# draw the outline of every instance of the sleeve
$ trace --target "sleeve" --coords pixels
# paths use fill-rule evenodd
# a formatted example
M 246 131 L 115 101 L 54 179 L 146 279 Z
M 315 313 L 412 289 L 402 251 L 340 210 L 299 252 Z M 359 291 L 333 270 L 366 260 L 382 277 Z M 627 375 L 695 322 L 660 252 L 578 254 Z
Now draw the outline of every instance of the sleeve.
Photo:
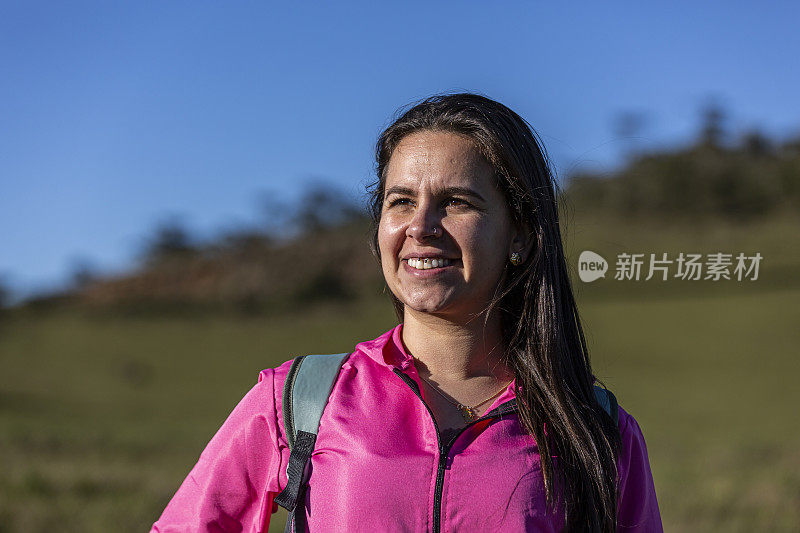
M 636 420 L 620 407 L 619 425 L 621 432 L 621 445 L 618 468 L 619 475 L 618 532 L 663 532 L 663 529 L 646 447 L 642 432 Z
M 274 393 L 274 371 L 268 368 L 259 374 L 258 382 L 241 400 L 202 452 L 199 459 L 168 504 L 160 517 L 152 526 L 151 533 L 167 533 L 205 531 L 267 531 L 273 507 L 273 497 L 280 492 L 279 479 L 281 456 L 277 442 L 277 418 Z

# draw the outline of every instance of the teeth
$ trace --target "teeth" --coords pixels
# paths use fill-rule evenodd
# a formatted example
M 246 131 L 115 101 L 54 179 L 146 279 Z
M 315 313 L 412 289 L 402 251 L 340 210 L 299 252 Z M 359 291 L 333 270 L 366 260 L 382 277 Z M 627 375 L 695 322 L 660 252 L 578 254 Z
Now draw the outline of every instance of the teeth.
M 422 270 L 427 269 L 443 267 L 451 265 L 452 261 L 449 259 L 439 258 L 435 259 L 427 258 L 409 258 L 407 261 L 409 265 L 413 268 Z

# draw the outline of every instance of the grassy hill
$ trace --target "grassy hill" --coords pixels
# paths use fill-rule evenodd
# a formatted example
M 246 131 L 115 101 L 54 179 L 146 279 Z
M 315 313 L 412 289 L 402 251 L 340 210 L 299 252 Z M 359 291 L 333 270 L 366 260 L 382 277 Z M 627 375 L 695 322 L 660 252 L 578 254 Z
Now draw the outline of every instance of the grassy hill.
M 153 522 L 196 460 L 201 450 L 242 395 L 254 384 L 259 370 L 276 365 L 299 353 L 344 351 L 360 340 L 375 337 L 396 323 L 389 303 L 376 288 L 348 298 L 295 305 L 264 314 L 124 315 L 58 310 L 45 314 L 19 312 L 4 316 L 0 328 L 0 531 L 143 531 Z M 581 250 L 590 249 L 611 260 L 619 252 L 759 252 L 764 256 L 758 281 L 618 281 L 609 278 L 586 284 L 576 279 L 574 283 L 596 370 L 640 423 L 645 433 L 666 530 L 684 531 L 795 531 L 800 518 L 800 428 L 794 421 L 800 393 L 794 382 L 799 374 L 800 312 L 800 237 L 797 218 L 790 214 L 744 225 L 722 221 L 699 226 L 676 221 L 645 223 L 599 217 L 567 218 L 564 233 L 572 269 Z M 283 517 L 276 517 L 272 531 L 282 531 Z
M 264 368 L 275 366 L 298 354 L 343 351 L 394 326 L 395 316 L 382 290 L 382 276 L 367 247 L 367 222 L 331 193 L 314 191 L 295 217 L 306 222 L 293 240 L 278 240 L 261 230 L 247 230 L 210 243 L 193 244 L 179 228 L 168 228 L 156 237 L 144 262 L 128 274 L 111 278 L 89 277 L 74 291 L 33 300 L 0 314 L 0 531 L 143 531 L 156 519 L 212 435 Z M 796 384 L 800 368 L 800 141 L 775 144 L 755 134 L 730 147 L 710 135 L 687 148 L 669 153 L 641 154 L 612 176 L 576 175 L 567 188 L 561 226 L 574 286 L 597 375 L 607 383 L 644 429 L 666 531 L 796 531 L 800 522 L 800 428 L 795 421 L 800 392 Z M 619 254 L 665 254 L 674 261 L 680 253 L 715 254 L 761 254 L 758 279 L 684 280 L 678 279 L 616 280 L 614 273 Z M 605 278 L 586 284 L 577 277 L 578 257 L 586 249 L 605 257 L 610 267 Z M 342 214 L 335 224 L 318 219 L 321 212 Z M 271 531 L 283 531 L 283 512 L 274 519 Z

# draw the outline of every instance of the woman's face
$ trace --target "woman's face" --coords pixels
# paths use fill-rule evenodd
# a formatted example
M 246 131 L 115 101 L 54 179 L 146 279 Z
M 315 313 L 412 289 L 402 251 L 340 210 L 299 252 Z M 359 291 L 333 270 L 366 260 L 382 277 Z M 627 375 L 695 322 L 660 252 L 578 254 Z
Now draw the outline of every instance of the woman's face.
M 506 263 L 512 251 L 522 251 L 521 236 L 514 228 L 503 194 L 496 188 L 493 169 L 468 138 L 454 133 L 435 131 L 423 131 L 410 134 L 400 141 L 387 166 L 383 207 L 378 232 L 378 239 L 384 276 L 391 291 L 408 309 L 445 316 L 468 317 L 484 309 L 494 295 Z

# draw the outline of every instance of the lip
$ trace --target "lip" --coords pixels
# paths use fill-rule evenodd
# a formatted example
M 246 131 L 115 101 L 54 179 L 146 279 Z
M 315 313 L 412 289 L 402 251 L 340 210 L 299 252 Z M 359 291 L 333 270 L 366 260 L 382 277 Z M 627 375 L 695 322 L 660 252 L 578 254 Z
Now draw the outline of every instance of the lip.
M 440 252 L 416 252 L 412 253 L 407 253 L 401 256 L 401 260 L 406 261 L 410 258 L 439 258 L 448 259 L 452 261 L 457 261 L 457 258 L 451 257 L 444 253 Z
M 453 269 L 461 262 L 457 259 L 453 260 L 451 264 L 447 266 L 426 269 L 422 270 L 411 267 L 406 258 L 401 261 L 403 270 L 410 275 L 416 278 L 422 279 L 429 278 L 444 274 Z M 427 255 L 410 255 L 411 258 L 417 257 L 421 258 L 430 257 L 434 257 L 438 258 L 443 257 L 440 255 L 431 254 Z

